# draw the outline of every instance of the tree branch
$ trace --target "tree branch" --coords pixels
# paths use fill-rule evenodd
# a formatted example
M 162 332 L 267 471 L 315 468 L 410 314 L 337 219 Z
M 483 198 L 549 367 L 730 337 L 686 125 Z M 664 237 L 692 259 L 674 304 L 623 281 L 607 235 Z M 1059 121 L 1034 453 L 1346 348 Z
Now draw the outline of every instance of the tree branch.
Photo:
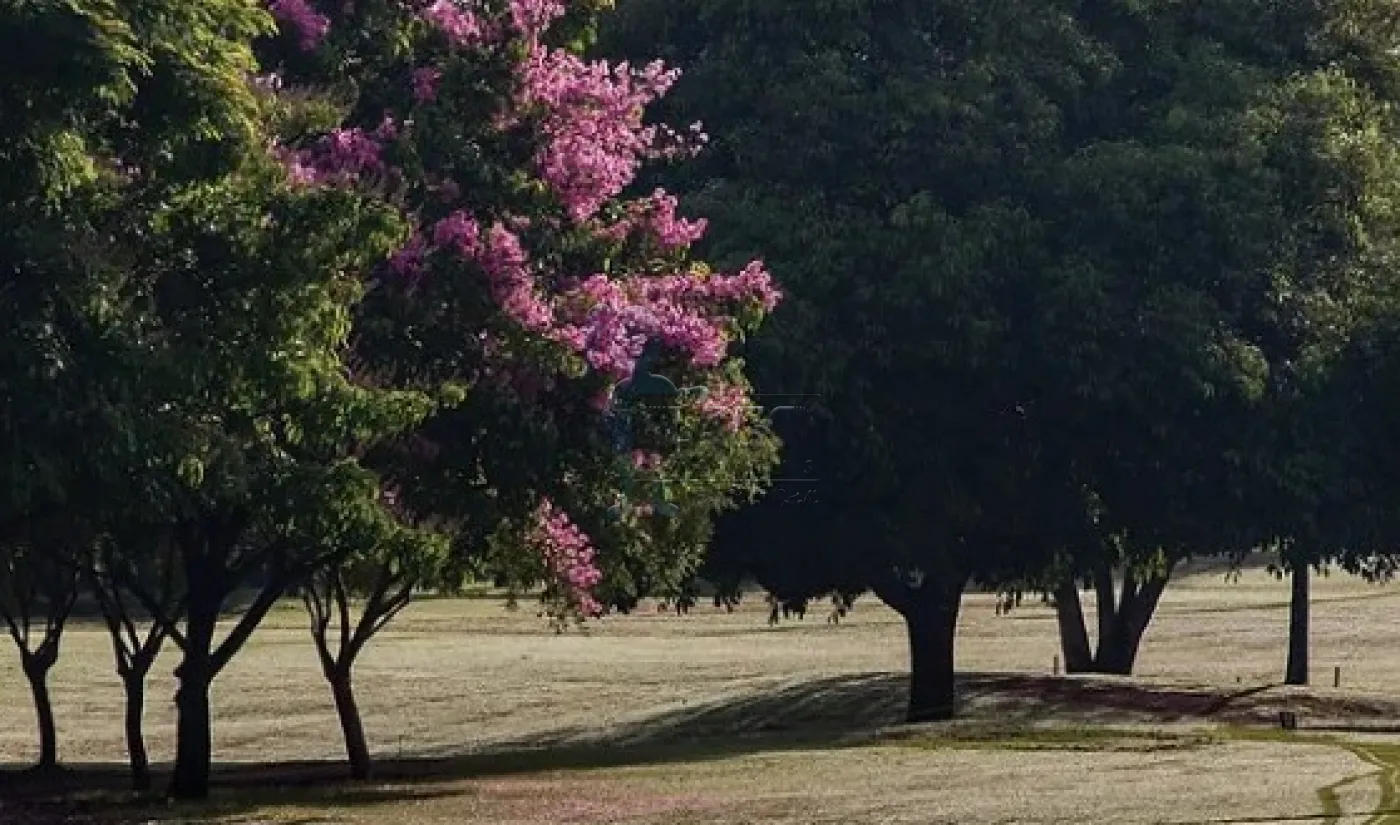
M 333 595 L 338 612 L 340 625 L 339 630 L 338 659 L 343 659 L 351 643 L 351 620 L 349 606 L 349 595 L 345 587 L 342 571 L 337 567 L 327 572 L 327 577 L 330 584 L 329 592 Z
M 413 586 L 411 581 L 405 581 L 398 592 L 391 598 L 381 617 L 374 626 L 370 633 L 366 634 L 365 642 L 371 636 L 378 633 L 410 603 L 412 594 Z
M 179 615 L 183 613 L 183 607 L 173 615 L 169 613 L 131 576 L 123 576 L 127 589 L 134 595 L 151 617 L 152 622 L 162 627 L 166 635 L 183 650 L 187 645 L 185 636 L 178 626 Z M 184 597 L 175 604 L 182 605 Z
M 262 620 L 277 602 L 288 585 L 287 578 L 278 575 L 268 582 L 228 636 L 215 649 L 210 658 L 210 678 L 216 676 L 246 642 Z

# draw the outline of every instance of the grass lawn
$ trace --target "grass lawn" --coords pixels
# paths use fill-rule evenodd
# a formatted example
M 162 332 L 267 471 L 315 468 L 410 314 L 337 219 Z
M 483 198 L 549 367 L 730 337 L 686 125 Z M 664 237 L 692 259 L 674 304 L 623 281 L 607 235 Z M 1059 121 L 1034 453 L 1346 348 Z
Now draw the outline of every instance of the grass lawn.
M 374 782 L 356 788 L 341 783 L 339 731 L 298 604 L 279 608 L 215 684 L 216 748 L 220 786 L 213 804 L 200 808 L 135 806 L 108 788 L 121 787 L 121 695 L 105 630 L 74 624 L 53 677 L 62 759 L 72 768 L 73 806 L 47 820 L 156 822 L 510 825 L 514 823 L 959 823 L 1400 822 L 1400 734 L 1400 667 L 1400 587 L 1380 588 L 1336 575 L 1314 583 L 1314 689 L 1271 687 L 1282 672 L 1287 586 L 1258 571 L 1231 585 L 1215 574 L 1190 576 L 1170 586 L 1131 680 L 1051 677 L 1058 646 L 1052 612 L 1037 604 L 997 617 L 990 597 L 967 598 L 958 645 L 965 708 L 956 722 L 914 727 L 897 726 L 904 699 L 905 638 L 899 618 L 868 599 L 838 626 L 824 622 L 821 610 L 771 629 L 759 599 L 732 614 L 705 605 L 686 617 L 650 611 L 598 621 L 585 633 L 553 634 L 528 608 L 512 613 L 487 599 L 423 600 L 370 645 L 357 669 L 358 689 L 379 771 Z M 27 689 L 12 651 L 0 665 L 0 761 L 21 768 L 33 755 L 33 722 Z M 157 762 L 173 750 L 173 654 L 157 663 L 149 688 L 148 744 Z M 1297 710 L 1302 730 L 1286 735 L 1273 728 L 1279 709 Z M 0 824 L 19 825 L 21 813 L 0 795 Z M 25 783 L 12 776 L 0 792 L 13 796 Z M 1333 666 L 1341 666 L 1342 688 L 1332 689 Z

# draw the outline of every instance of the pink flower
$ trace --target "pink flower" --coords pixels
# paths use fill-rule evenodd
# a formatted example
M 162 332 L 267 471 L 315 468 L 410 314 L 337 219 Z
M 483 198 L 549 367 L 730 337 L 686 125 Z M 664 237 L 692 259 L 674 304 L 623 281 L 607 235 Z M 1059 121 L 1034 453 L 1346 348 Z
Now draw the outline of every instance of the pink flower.
M 479 244 L 479 225 L 469 214 L 462 210 L 457 210 L 440 220 L 435 226 L 433 232 L 433 243 L 439 247 L 455 249 L 462 257 L 473 258 L 477 255 Z
M 295 181 L 303 183 L 351 183 L 365 172 L 381 169 L 383 165 L 380 155 L 381 147 L 377 140 L 358 128 L 334 130 L 309 149 L 292 152 L 281 151 L 282 159 Z
M 441 70 L 433 67 L 426 67 L 415 70 L 412 77 L 413 95 L 417 102 L 429 102 L 436 99 L 438 86 L 442 76 Z
M 588 539 L 549 498 L 544 498 L 535 512 L 533 529 L 531 535 L 532 543 L 540 554 L 548 571 L 568 602 L 586 616 L 602 615 L 602 607 L 593 596 L 592 589 L 603 579 L 595 561 L 595 552 Z
M 602 236 L 620 240 L 636 232 L 651 236 L 665 251 L 689 247 L 703 236 L 708 224 L 705 219 L 687 220 L 676 216 L 678 203 L 677 198 L 658 188 L 648 198 L 628 203 L 625 207 L 625 216 L 618 223 L 599 231 Z
M 423 17 L 443 31 L 450 41 L 457 45 L 468 46 L 479 44 L 487 38 L 488 30 L 476 13 L 451 0 L 436 0 L 423 12 Z
M 580 353 L 594 369 L 619 380 L 629 375 L 646 339 L 655 338 L 668 348 L 687 354 L 692 365 L 703 368 L 718 365 L 727 353 L 729 317 L 725 307 L 755 300 L 769 312 L 781 297 L 760 262 L 753 262 L 737 275 L 637 277 L 623 283 L 601 274 L 594 275 L 569 289 L 556 302 L 558 318 L 550 338 Z
M 631 455 L 631 460 L 635 469 L 647 471 L 659 469 L 663 461 L 663 457 L 658 453 L 639 450 L 634 450 Z
M 305 0 L 269 0 L 268 6 L 270 11 L 278 20 L 292 28 L 298 36 L 301 47 L 309 51 L 315 49 L 330 31 L 330 20 L 318 12 Z
M 726 384 L 709 387 L 709 392 L 701 399 L 698 405 L 702 414 L 721 422 L 725 429 L 731 432 L 737 432 L 745 421 L 747 411 L 752 405 L 746 392 L 742 387 Z
M 416 276 L 422 271 L 428 250 L 427 245 L 423 237 L 415 231 L 406 244 L 389 258 L 389 265 L 392 271 L 403 276 Z
M 636 72 L 625 63 L 614 66 L 604 61 L 586 62 L 566 51 L 539 47 L 524 66 L 522 105 L 528 108 L 539 107 L 543 113 L 542 129 L 546 142 L 535 160 L 541 176 L 553 189 L 573 219 L 580 222 L 592 216 L 604 202 L 620 193 L 633 180 L 641 159 L 655 139 L 656 129 L 642 125 L 644 108 L 667 91 L 680 74 L 657 61 Z
M 524 328 L 534 332 L 547 332 L 554 324 L 554 313 L 549 302 L 540 293 L 533 278 L 528 257 L 518 237 L 498 221 L 483 233 L 479 224 L 464 211 L 458 210 L 438 222 L 434 230 L 434 245 L 454 250 L 462 259 L 478 265 L 490 283 L 493 296 L 504 312 Z
M 377 139 L 384 141 L 390 141 L 399 137 L 401 130 L 401 123 L 391 115 L 386 113 L 381 121 L 374 134 Z
M 517 29 L 528 38 L 532 38 L 545 31 L 554 20 L 563 15 L 566 9 L 566 4 L 560 0 L 511 0 L 510 11 L 512 22 Z

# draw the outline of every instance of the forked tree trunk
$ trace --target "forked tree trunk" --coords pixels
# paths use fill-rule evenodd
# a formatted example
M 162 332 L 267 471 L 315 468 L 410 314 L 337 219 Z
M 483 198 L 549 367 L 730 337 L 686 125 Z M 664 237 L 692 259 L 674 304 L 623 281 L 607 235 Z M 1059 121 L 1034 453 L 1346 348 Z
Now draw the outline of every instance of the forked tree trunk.
M 108 546 L 103 553 L 93 558 L 84 573 L 89 588 L 101 609 L 112 643 L 116 670 L 122 681 L 126 700 L 124 726 L 132 789 L 139 793 L 150 791 L 152 781 L 144 736 L 145 683 L 150 671 L 164 644 L 183 615 L 184 607 L 175 576 L 179 558 L 178 546 L 166 530 L 124 536 L 120 547 Z M 134 597 L 147 615 L 148 628 L 142 633 L 129 599 Z M 152 568 L 128 563 L 133 558 L 149 563 Z M 155 584 L 156 590 L 147 590 L 146 584 Z
M 1069 580 L 1056 588 L 1054 601 L 1067 673 L 1093 673 L 1128 675 L 1132 673 L 1143 637 L 1169 580 L 1171 568 L 1140 583 L 1131 573 L 1124 575 L 1121 588 L 1116 588 L 1111 567 L 1103 566 L 1096 573 L 1094 579 L 1098 625 L 1098 639 L 1092 656 L 1077 585 Z
M 56 664 L 65 627 L 77 595 L 76 575 L 51 583 L 51 587 L 14 594 L 13 610 L 0 610 L 0 615 L 19 651 L 22 670 L 29 685 L 34 706 L 39 738 L 39 755 L 34 770 L 51 771 L 58 769 L 57 737 L 54 711 L 47 680 L 52 668 Z M 42 634 L 34 645 L 32 632 L 38 618 L 43 620 Z M 41 600 L 45 603 L 40 614 L 35 616 L 35 609 Z
M 302 590 L 303 601 L 311 619 L 311 633 L 324 675 L 330 685 L 341 727 L 352 780 L 364 780 L 371 777 L 372 762 L 361 714 L 353 690 L 353 668 L 358 656 L 368 642 L 407 606 L 411 598 L 414 579 L 395 573 L 395 565 L 387 560 L 378 567 L 373 584 L 369 588 L 357 619 L 352 618 L 351 593 L 342 569 L 332 568 L 312 577 Z
M 56 726 L 51 697 L 47 681 L 48 674 L 56 660 L 56 656 L 51 656 L 22 652 L 22 667 L 30 687 L 36 714 L 39 739 L 39 756 L 35 768 L 42 771 L 57 770 L 58 762 Z
M 1311 570 L 1306 563 L 1298 563 L 1293 566 L 1291 572 L 1291 590 L 1288 637 L 1288 649 L 1284 684 L 1293 685 L 1307 685 L 1309 680 L 1309 630 L 1310 608 L 1310 582 Z

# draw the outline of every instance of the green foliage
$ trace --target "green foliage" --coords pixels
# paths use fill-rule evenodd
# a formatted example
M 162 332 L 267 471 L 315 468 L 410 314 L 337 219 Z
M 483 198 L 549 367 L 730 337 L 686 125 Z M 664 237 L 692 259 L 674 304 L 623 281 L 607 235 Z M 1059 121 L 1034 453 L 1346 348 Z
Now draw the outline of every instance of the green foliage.
M 659 53 L 686 71 L 661 114 L 674 121 L 703 120 L 714 141 L 702 160 L 664 175 L 694 211 L 713 216 L 716 261 L 763 252 L 790 297 L 748 348 L 759 390 L 822 393 L 832 422 L 821 508 L 794 516 L 772 506 L 717 552 L 787 593 L 871 586 L 893 565 L 1007 583 L 1125 563 L 1146 569 L 1192 553 L 1237 552 L 1299 535 L 1336 505 L 1341 466 L 1324 455 L 1338 427 L 1311 419 L 1317 404 L 1304 402 L 1360 321 L 1389 298 L 1394 227 L 1393 14 L 1376 4 L 1138 3 L 889 4 L 875 0 L 836 4 L 820 15 L 726 0 L 629 1 L 602 40 L 609 54 Z M 736 538 L 764 520 L 763 538 Z
M 579 525 L 598 551 L 602 601 L 623 603 L 638 591 L 677 590 L 700 563 L 712 516 L 758 484 L 774 461 L 776 445 L 759 421 L 731 433 L 706 421 L 693 404 L 643 413 L 646 447 L 667 454 L 665 477 L 647 477 L 629 496 L 641 502 L 662 491 L 682 509 L 677 518 L 608 515 L 627 483 L 629 457 L 617 455 L 593 401 L 605 388 L 605 380 L 576 356 L 506 317 L 470 266 L 439 260 L 409 284 L 381 268 L 356 316 L 355 365 L 384 385 L 416 388 L 443 400 L 414 436 L 370 452 L 368 462 L 391 481 L 407 514 L 451 528 L 452 557 L 426 585 L 449 591 L 471 579 L 495 579 L 520 592 L 549 582 L 544 562 L 528 543 L 534 514 L 542 499 L 551 499 Z M 601 273 L 642 278 L 706 269 L 683 251 L 669 252 L 645 243 L 620 241 L 562 218 L 561 206 L 533 171 L 538 138 L 527 129 L 499 129 L 496 122 L 518 95 L 517 54 L 498 48 L 448 50 L 428 25 L 400 3 L 377 0 L 356 7 L 357 26 L 335 26 L 324 46 L 308 54 L 288 35 L 263 44 L 264 66 L 281 71 L 288 83 L 325 94 L 343 104 L 341 126 L 373 132 L 387 112 L 403 113 L 414 68 L 432 66 L 444 72 L 433 103 L 412 109 L 412 124 L 383 153 L 394 173 L 376 183 L 428 228 L 454 210 L 455 198 L 441 195 L 448 181 L 471 195 L 471 211 L 480 221 L 509 217 L 531 259 L 552 283 Z M 576 3 L 547 36 L 554 45 L 581 47 L 592 39 L 603 4 Z M 718 370 L 698 370 L 671 359 L 656 369 L 682 386 L 710 383 L 718 378 L 744 386 L 742 363 L 732 361 Z M 291 144 L 316 136 L 311 115 L 283 115 L 280 136 Z M 732 332 L 737 338 L 751 331 L 759 319 L 749 318 Z M 616 219 L 623 207 L 610 203 L 603 218 Z

